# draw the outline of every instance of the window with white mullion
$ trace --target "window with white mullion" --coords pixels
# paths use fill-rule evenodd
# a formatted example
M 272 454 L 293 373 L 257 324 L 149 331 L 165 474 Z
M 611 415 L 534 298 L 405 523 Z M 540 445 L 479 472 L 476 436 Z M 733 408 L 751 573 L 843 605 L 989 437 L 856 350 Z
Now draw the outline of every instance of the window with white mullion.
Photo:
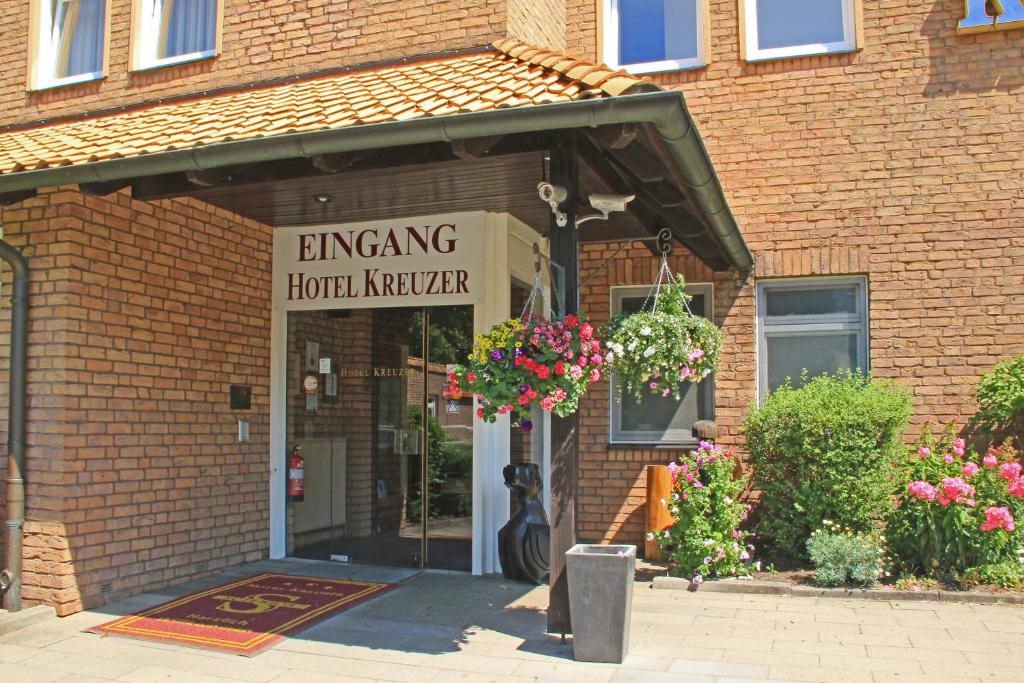
M 744 56 L 747 61 L 755 61 L 853 51 L 857 49 L 857 0 L 741 0 L 744 42 Z
M 623 68 L 633 73 L 647 73 L 704 67 L 706 0 L 603 0 L 605 20 L 602 25 L 603 61 L 614 68 Z
M 31 60 L 31 89 L 42 89 L 79 83 L 104 77 L 106 47 L 108 0 L 40 0 L 33 3 L 34 51 Z
M 786 383 L 798 386 L 805 380 L 819 375 L 843 370 L 866 371 L 868 367 L 867 288 L 865 278 L 826 278 L 766 281 L 757 284 L 758 356 L 758 384 L 760 397 Z
M 137 0 L 133 50 L 133 69 L 138 70 L 155 68 L 212 57 L 217 54 L 221 7 L 219 0 Z

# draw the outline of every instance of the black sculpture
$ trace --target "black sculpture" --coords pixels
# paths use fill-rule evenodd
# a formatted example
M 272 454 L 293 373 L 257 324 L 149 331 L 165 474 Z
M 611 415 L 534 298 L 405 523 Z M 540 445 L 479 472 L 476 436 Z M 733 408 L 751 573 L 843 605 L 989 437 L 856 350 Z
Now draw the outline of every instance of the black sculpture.
M 517 463 L 504 466 L 503 473 L 505 484 L 512 492 L 519 504 L 517 512 L 499 532 L 499 556 L 503 576 L 508 579 L 542 584 L 546 580 L 549 570 L 549 555 L 550 529 L 543 506 L 538 497 L 542 489 L 539 465 L 532 463 Z

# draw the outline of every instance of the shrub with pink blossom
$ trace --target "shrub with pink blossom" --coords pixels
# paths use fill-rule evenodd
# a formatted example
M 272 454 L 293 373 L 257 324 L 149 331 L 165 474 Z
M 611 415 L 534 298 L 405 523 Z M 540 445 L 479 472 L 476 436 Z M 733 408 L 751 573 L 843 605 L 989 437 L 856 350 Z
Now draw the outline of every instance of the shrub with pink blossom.
M 898 560 L 902 571 L 944 578 L 986 575 L 980 568 L 1008 563 L 1020 563 L 1020 553 L 1024 547 L 1024 531 L 1018 527 L 1018 520 L 1024 520 L 1024 481 L 1015 451 L 1008 446 L 990 449 L 982 455 L 971 451 L 963 439 L 955 437 L 951 427 L 945 436 L 936 440 L 926 431 L 922 443 L 909 458 L 908 467 L 909 483 L 905 483 L 887 529 L 891 552 Z
M 708 577 L 723 576 L 745 577 L 751 574 L 755 565 L 752 560 L 754 546 L 748 544 L 748 533 L 739 529 L 740 524 L 746 519 L 750 506 L 737 500 L 745 487 L 746 478 L 734 478 L 736 461 L 731 451 L 705 441 L 697 449 L 668 465 L 673 479 L 673 490 L 670 498 L 654 502 L 668 507 L 675 521 L 673 526 L 661 532 L 648 532 L 648 539 L 656 539 L 670 561 L 672 574 L 690 579 L 692 583 L 699 584 Z

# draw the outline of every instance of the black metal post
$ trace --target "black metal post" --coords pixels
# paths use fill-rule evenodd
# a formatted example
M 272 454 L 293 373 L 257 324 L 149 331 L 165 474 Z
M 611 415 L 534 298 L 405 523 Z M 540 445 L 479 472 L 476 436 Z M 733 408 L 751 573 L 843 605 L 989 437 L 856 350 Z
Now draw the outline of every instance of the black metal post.
M 569 608 L 567 579 L 565 569 L 565 552 L 576 543 L 576 518 L 579 439 L 577 414 L 563 419 L 552 415 L 551 454 L 551 522 L 548 632 L 572 633 L 572 627 Z M 551 259 L 564 269 L 564 313 L 576 312 L 578 308 L 578 244 L 575 226 L 577 207 L 577 162 L 575 150 L 570 138 L 566 144 L 551 150 L 550 167 L 551 183 L 567 188 L 567 198 L 560 207 L 568 216 L 567 226 L 558 227 L 552 215 L 549 228 Z
M 26 385 L 26 370 L 28 327 L 28 293 L 29 269 L 26 261 L 20 252 L 5 241 L 0 240 L 0 255 L 10 266 L 13 272 L 11 341 L 10 346 L 8 440 L 6 494 L 6 560 L 10 568 L 3 571 L 0 582 L 3 586 L 4 606 L 10 612 L 20 611 L 22 605 L 22 561 L 23 529 L 25 518 L 25 481 L 24 476 L 27 390 Z

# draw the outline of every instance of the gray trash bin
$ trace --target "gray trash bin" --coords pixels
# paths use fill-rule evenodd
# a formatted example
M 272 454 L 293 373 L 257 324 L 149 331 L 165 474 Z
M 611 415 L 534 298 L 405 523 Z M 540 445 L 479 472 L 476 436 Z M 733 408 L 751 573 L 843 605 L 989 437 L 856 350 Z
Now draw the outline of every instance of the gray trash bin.
M 577 661 L 621 663 L 628 652 L 629 638 L 629 627 L 636 556 L 636 545 L 621 545 L 577 544 L 565 553 L 573 639 L 574 657 Z

